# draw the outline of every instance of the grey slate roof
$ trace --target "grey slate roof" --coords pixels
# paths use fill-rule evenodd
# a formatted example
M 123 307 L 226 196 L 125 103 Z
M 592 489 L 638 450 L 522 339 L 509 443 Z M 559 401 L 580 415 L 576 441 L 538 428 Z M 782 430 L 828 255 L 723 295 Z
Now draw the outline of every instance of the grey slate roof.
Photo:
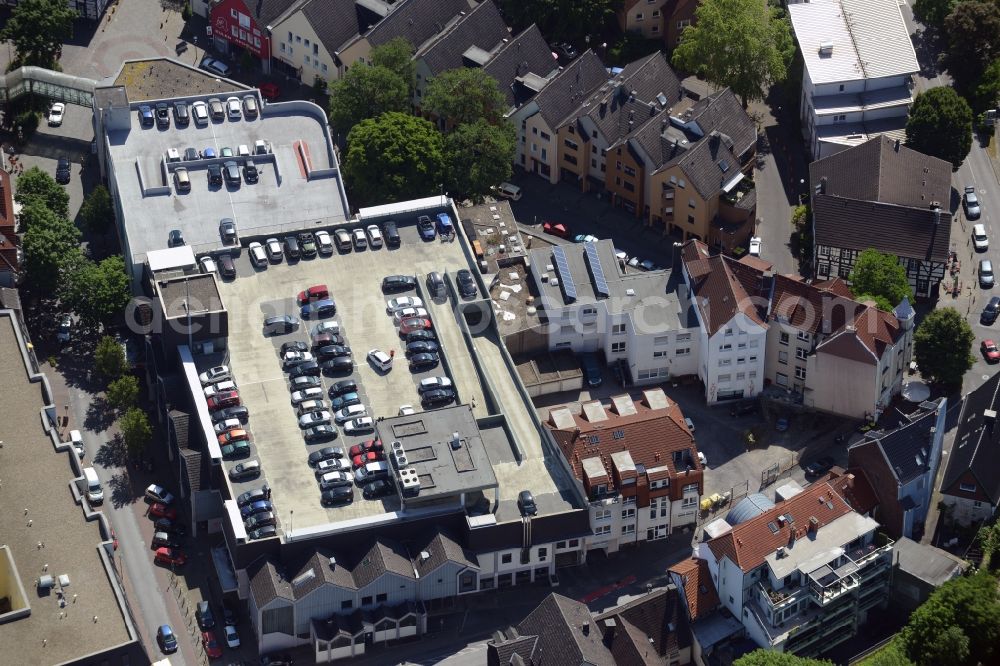
M 297 0 L 244 0 L 244 4 L 246 8 L 262 28 L 272 24 L 274 20 L 287 11 Z
M 331 564 L 330 559 L 333 553 L 325 550 L 320 550 L 313 553 L 293 578 L 293 586 L 296 598 L 300 599 L 327 582 L 349 590 L 356 589 L 354 579 L 350 570 L 338 562 Z M 294 584 L 298 580 L 303 581 L 297 585 Z
M 320 38 L 328 52 L 333 55 L 355 37 L 368 31 L 369 27 L 376 25 L 382 20 L 383 16 L 355 0 L 307 0 L 302 10 L 307 20 Z
M 595 625 L 586 605 L 558 594 L 551 592 L 518 626 L 522 635 L 536 634 L 538 638 L 534 652 L 537 658 L 535 663 L 576 665 L 586 663 L 596 666 L 612 666 L 615 662 L 609 650 L 603 643 L 601 633 Z M 589 631 L 585 634 L 582 628 L 585 623 L 589 623 Z
M 899 485 L 905 484 L 917 476 L 926 473 L 929 468 L 932 435 L 931 428 L 936 424 L 936 413 L 929 411 L 910 422 L 905 422 L 899 427 L 882 435 L 876 439 L 864 439 L 850 446 L 849 449 L 871 446 L 879 446 L 889 466 L 893 471 Z
M 498 81 L 507 101 L 508 108 L 518 107 L 536 94 L 517 83 L 515 79 L 530 73 L 546 79 L 558 68 L 558 63 L 536 24 L 532 24 L 518 35 L 502 46 L 484 67 L 484 71 Z
M 404 38 L 417 49 L 429 39 L 440 32 L 463 11 L 468 12 L 471 4 L 466 0 L 401 0 L 388 16 L 376 25 L 366 34 L 366 38 L 372 46 L 379 46 L 399 37 Z
M 724 141 L 718 136 L 710 136 L 696 143 L 693 147 L 679 155 L 671 164 L 680 165 L 703 199 L 708 199 L 717 194 L 725 183 L 731 180 L 740 170 L 739 159 Z
M 535 651 L 539 637 L 535 635 L 522 636 L 518 635 L 514 636 L 495 635 L 494 639 L 487 644 L 487 666 L 508 666 L 512 664 L 523 664 L 530 663 L 531 656 Z M 517 633 L 515 628 L 512 633 Z
M 902 537 L 895 542 L 893 549 L 897 556 L 897 566 L 911 575 L 931 585 L 937 587 L 958 576 L 968 568 L 969 564 L 958 557 L 936 547 L 915 542 L 906 537 Z
M 684 599 L 675 586 L 671 585 L 646 594 L 623 605 L 612 609 L 595 617 L 597 624 L 608 618 L 614 618 L 617 622 L 612 634 L 605 633 L 605 640 L 618 666 L 629 666 L 633 664 L 667 664 L 669 656 L 676 651 L 691 647 L 691 636 L 686 613 L 683 606 Z M 655 651 L 655 656 L 647 653 L 650 648 Z
M 487 52 L 493 51 L 504 39 L 509 37 L 509 31 L 492 0 L 485 0 L 425 47 L 416 53 L 416 58 L 422 59 L 431 72 L 435 75 L 447 70 L 468 66 L 462 55 L 473 46 Z
M 597 55 L 592 50 L 587 50 L 557 75 L 534 99 L 547 126 L 554 130 L 559 127 L 576 112 L 586 97 L 608 80 L 609 76 Z
M 464 567 L 480 568 L 475 554 L 466 550 L 458 543 L 442 532 L 437 532 L 422 550 L 430 556 L 426 561 L 417 556 L 417 572 L 422 576 L 434 570 L 449 561 Z
M 867 201 L 875 201 L 926 209 L 934 202 L 939 202 L 944 209 L 949 209 L 951 190 L 951 164 L 941 159 L 925 155 L 900 144 L 897 149 L 895 142 L 886 136 L 878 136 L 860 145 L 810 163 L 810 182 L 814 192 L 822 179 L 826 177 L 825 194 Z
M 1000 373 L 996 373 L 982 385 L 966 395 L 963 401 L 954 442 L 949 458 L 949 463 L 941 487 L 941 492 L 948 492 L 959 483 L 960 478 L 968 471 L 976 478 L 977 484 L 995 506 L 1000 502 L 1000 424 L 988 425 L 984 416 L 985 409 L 1000 410 Z
M 251 592 L 255 600 L 257 608 L 262 608 L 275 599 L 280 598 L 293 601 L 295 597 L 290 584 L 279 574 L 276 564 L 269 559 L 261 558 L 248 567 L 248 575 L 250 579 Z
M 815 222 L 815 244 L 861 251 L 872 248 L 902 257 L 941 262 L 946 262 L 950 248 L 951 214 L 945 210 L 940 211 L 938 222 L 934 211 L 929 208 L 915 208 L 827 195 L 813 195 L 813 211 Z
M 685 120 L 695 121 L 706 136 L 716 131 L 729 136 L 733 144 L 733 152 L 742 159 L 747 152 L 755 146 L 757 140 L 756 125 L 743 108 L 736 97 L 728 87 L 695 103 L 684 115 Z
M 415 579 L 413 566 L 404 547 L 400 544 L 379 538 L 365 554 L 361 556 L 352 568 L 353 577 L 356 587 L 360 589 L 368 585 L 385 573 L 394 573 L 407 578 Z

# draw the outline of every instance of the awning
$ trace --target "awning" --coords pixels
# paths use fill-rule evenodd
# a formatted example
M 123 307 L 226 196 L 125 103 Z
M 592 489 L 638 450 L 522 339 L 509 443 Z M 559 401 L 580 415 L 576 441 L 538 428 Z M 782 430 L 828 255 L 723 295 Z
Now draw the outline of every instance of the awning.
M 722 188 L 723 192 L 728 193 L 744 178 L 744 174 L 738 171 L 732 179 L 728 183 L 724 184 Z

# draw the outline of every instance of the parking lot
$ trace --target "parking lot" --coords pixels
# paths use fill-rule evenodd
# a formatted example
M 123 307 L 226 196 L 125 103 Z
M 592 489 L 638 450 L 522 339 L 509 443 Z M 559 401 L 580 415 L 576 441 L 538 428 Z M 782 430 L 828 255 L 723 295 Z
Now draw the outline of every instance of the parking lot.
M 260 269 L 252 267 L 246 252 L 236 260 L 237 279 L 220 283 L 220 293 L 229 312 L 229 362 L 244 405 L 248 408 L 253 451 L 250 457 L 261 461 L 262 477 L 233 483 L 234 494 L 260 486 L 266 479 L 281 527 L 298 530 L 334 522 L 364 518 L 400 508 L 396 497 L 366 502 L 357 491 L 352 505 L 327 508 L 320 505 L 320 489 L 306 460 L 309 453 L 325 446 L 348 447 L 374 437 L 371 432 L 346 437 L 342 432 L 334 441 L 305 445 L 287 387 L 287 374 L 282 370 L 279 349 L 283 343 L 298 339 L 307 342 L 316 320 L 303 320 L 298 332 L 266 338 L 262 330 L 263 319 L 274 314 L 300 314 L 294 299 L 299 292 L 313 285 L 326 284 L 337 305 L 336 316 L 321 321 L 338 321 L 345 345 L 352 347 L 354 372 L 321 377 L 324 393 L 337 381 L 354 378 L 369 417 L 393 416 L 406 404 L 422 410 L 416 384 L 425 377 L 445 375 L 452 377 L 461 402 L 469 402 L 479 389 L 479 382 L 447 298 L 430 301 L 422 284 L 429 271 L 453 272 L 468 265 L 458 243 L 420 240 L 411 220 L 397 219 L 402 242 L 399 248 L 364 249 L 290 262 L 283 260 Z M 400 295 L 419 296 L 429 312 L 441 346 L 442 365 L 411 374 L 403 352 L 404 346 L 386 309 L 386 300 Z M 416 275 L 419 290 L 383 295 L 382 278 L 394 274 Z M 365 360 L 369 348 L 396 353 L 392 370 L 383 374 Z M 239 461 L 226 462 L 228 470 Z

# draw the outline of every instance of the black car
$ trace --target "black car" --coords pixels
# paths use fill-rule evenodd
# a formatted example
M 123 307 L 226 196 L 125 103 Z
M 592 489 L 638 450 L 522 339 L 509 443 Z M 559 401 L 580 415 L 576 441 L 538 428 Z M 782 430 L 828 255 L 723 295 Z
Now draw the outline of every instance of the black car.
M 435 271 L 427 274 L 426 279 L 426 284 L 428 291 L 432 298 L 444 295 L 445 286 L 443 279 L 439 273 Z
M 456 274 L 456 280 L 458 291 L 463 298 L 469 298 L 475 296 L 477 293 L 475 282 L 470 271 L 466 269 L 461 269 Z
M 315 349 L 330 345 L 344 345 L 344 338 L 339 334 L 324 332 L 312 336 L 312 347 Z
M 287 236 L 284 240 L 287 255 L 289 259 L 296 259 L 300 258 L 300 248 L 297 239 L 293 236 Z
M 518 499 L 518 505 L 522 515 L 533 515 L 537 514 L 537 506 L 532 493 L 527 490 L 519 492 Z
M 439 364 L 439 356 L 435 353 L 418 353 L 409 358 L 409 362 L 411 370 L 424 369 L 435 367 Z
M 259 501 L 263 501 L 267 500 L 270 489 L 266 484 L 261 487 L 253 490 L 247 491 L 238 496 L 236 500 L 239 507 L 241 508 Z
M 237 187 L 241 186 L 241 178 L 239 169 L 237 163 L 234 161 L 228 161 L 223 164 L 224 179 L 227 185 Z
M 332 358 L 323 362 L 321 366 L 324 373 L 328 373 L 339 374 L 353 372 L 354 366 L 354 362 L 350 356 L 342 356 Z
M 340 487 L 335 487 L 322 491 L 321 496 L 321 504 L 325 506 L 336 506 L 351 503 L 354 498 L 354 490 L 352 486 L 342 486 Z
M 1000 312 L 1000 297 L 992 297 L 983 310 L 981 314 L 981 323 L 986 324 L 993 324 L 997 319 Z
M 311 232 L 303 232 L 298 234 L 298 241 L 301 251 L 303 257 L 313 257 L 317 255 L 317 246 L 315 238 Z
M 152 127 L 155 122 L 154 114 L 152 108 L 148 105 L 140 105 L 138 111 L 141 127 Z
M 176 229 L 170 231 L 168 235 L 168 247 L 177 247 L 185 245 L 185 241 L 183 235 L 181 231 Z
M 294 378 L 300 376 L 318 376 L 321 371 L 320 366 L 315 360 L 303 362 L 297 365 L 288 373 L 289 378 Z
M 445 388 L 447 389 L 435 389 L 425 392 L 421 396 L 421 400 L 424 406 L 429 407 L 441 406 L 449 404 L 455 400 L 456 395 L 454 390 Z
M 377 480 L 363 486 L 362 493 L 365 500 L 372 500 L 381 498 L 391 494 L 393 492 L 393 488 L 389 482 L 382 480 Z
M 56 181 L 61 184 L 66 184 L 70 182 L 71 176 L 69 159 L 64 156 L 60 156 L 58 159 L 56 173 Z
M 322 461 L 337 458 L 337 459 L 345 457 L 345 453 L 343 449 L 339 447 L 325 447 L 308 455 L 308 464 L 313 467 Z
M 230 245 L 236 243 L 237 239 L 237 230 L 235 221 L 231 218 L 223 218 L 220 222 L 220 235 L 225 245 Z
M 339 357 L 348 357 L 351 355 L 351 351 L 350 347 L 339 345 L 327 345 L 316 350 L 316 357 L 321 361 L 323 361 Z
M 156 532 L 166 532 L 178 536 L 184 536 L 186 533 L 186 529 L 184 525 L 171 520 L 167 518 L 159 518 L 153 522 L 153 527 Z
M 413 276 L 399 275 L 392 275 L 384 278 L 382 282 L 382 291 L 385 293 L 395 293 L 416 288 L 416 280 Z
M 578 57 L 579 53 L 573 45 L 567 42 L 563 43 L 556 43 L 553 47 L 559 58 L 559 60 L 565 63 L 573 60 Z
M 246 159 L 244 163 L 244 177 L 247 183 L 256 183 L 259 179 L 259 173 L 257 167 L 252 159 Z
M 405 340 L 408 345 L 415 342 L 425 342 L 434 341 L 438 340 L 434 331 L 424 329 L 426 330 L 421 330 L 413 331 L 407 334 Z
M 244 423 L 248 420 L 249 415 L 248 408 L 244 406 L 235 406 L 218 410 L 212 413 L 212 417 L 213 423 L 218 423 L 235 417 Z
M 401 239 L 395 222 L 390 220 L 383 224 L 383 233 L 386 245 L 391 248 L 400 246 L 401 242 Z
M 424 353 L 433 353 L 438 351 L 438 343 L 431 341 L 415 341 L 411 342 L 408 342 L 405 349 L 406 356 L 411 356 Z
M 187 103 L 183 101 L 176 101 L 173 106 L 173 111 L 175 124 L 180 127 L 183 127 L 188 125 L 190 121 L 189 109 Z
M 184 161 L 194 161 L 200 159 L 200 155 L 197 149 L 189 147 L 185 149 L 183 157 Z
M 207 167 L 208 179 L 209 186 L 221 186 L 223 183 L 223 178 L 222 167 L 217 164 L 212 164 Z
M 249 539 L 254 540 L 273 537 L 277 536 L 277 530 L 275 526 L 269 525 L 250 531 L 248 534 Z
M 199 627 L 203 630 L 212 629 L 215 625 L 215 620 L 208 601 L 198 601 L 196 608 L 196 619 Z
M 155 105 L 155 117 L 157 126 L 161 128 L 169 128 L 170 124 L 170 112 L 169 105 L 164 102 L 160 102 Z
M 806 466 L 805 471 L 806 477 L 817 477 L 824 474 L 832 468 L 835 463 L 832 458 L 827 456 L 819 459 Z
M 226 254 L 222 254 L 217 257 L 217 262 L 221 276 L 228 279 L 235 278 L 236 276 L 236 272 L 235 265 L 230 255 Z
M 433 240 L 435 237 L 435 228 L 434 223 L 428 216 L 422 215 L 417 219 L 417 225 L 420 235 L 423 240 Z
M 330 397 L 333 398 L 346 393 L 357 392 L 358 386 L 354 380 L 344 380 L 335 383 L 330 387 L 329 392 Z
M 299 326 L 299 320 L 291 315 L 276 315 L 265 319 L 263 323 L 263 328 L 266 335 L 275 335 L 286 334 L 295 331 Z
M 306 342 L 300 341 L 290 341 L 282 344 L 280 348 L 280 352 L 283 356 L 287 351 L 296 351 L 305 352 L 310 350 Z

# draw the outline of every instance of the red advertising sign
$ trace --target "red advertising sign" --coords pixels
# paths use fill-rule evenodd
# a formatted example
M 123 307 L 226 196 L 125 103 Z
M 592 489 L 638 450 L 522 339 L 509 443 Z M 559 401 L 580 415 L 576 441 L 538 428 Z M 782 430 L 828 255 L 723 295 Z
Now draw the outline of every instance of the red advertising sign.
M 226 0 L 212 9 L 211 14 L 211 26 L 214 36 L 226 40 L 235 45 L 245 49 L 262 59 L 270 57 L 269 40 L 266 33 L 253 19 L 248 13 L 244 4 L 238 0 Z

